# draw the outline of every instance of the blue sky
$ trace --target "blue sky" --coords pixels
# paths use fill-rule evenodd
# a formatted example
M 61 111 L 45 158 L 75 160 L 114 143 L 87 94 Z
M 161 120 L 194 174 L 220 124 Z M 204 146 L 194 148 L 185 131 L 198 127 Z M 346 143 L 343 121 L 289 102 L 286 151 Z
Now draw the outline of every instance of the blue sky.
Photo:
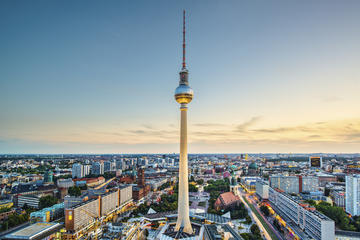
M 360 70 L 360 26 L 360 1 L 283 1 L 0 1 L 0 8 L 0 153 L 134 153 L 178 152 L 179 109 L 172 96 L 178 82 L 178 72 L 181 66 L 181 39 L 182 10 L 187 9 L 187 60 L 190 73 L 190 84 L 196 93 L 189 110 L 189 152 L 359 152 L 360 140 Z

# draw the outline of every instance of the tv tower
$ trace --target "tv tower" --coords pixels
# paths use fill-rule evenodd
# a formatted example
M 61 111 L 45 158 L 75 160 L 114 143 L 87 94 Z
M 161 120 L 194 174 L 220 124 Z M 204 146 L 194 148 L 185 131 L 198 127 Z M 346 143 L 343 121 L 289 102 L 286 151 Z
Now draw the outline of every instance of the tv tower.
M 183 15 L 183 51 L 182 68 L 179 73 L 180 77 L 179 85 L 175 91 L 175 97 L 176 101 L 180 104 L 181 120 L 180 131 L 180 150 L 179 173 L 179 182 L 178 205 L 178 215 L 177 222 L 175 227 L 175 231 L 179 231 L 181 228 L 183 232 L 190 234 L 194 233 L 193 231 L 189 216 L 189 205 L 188 182 L 188 165 L 187 142 L 187 111 L 188 109 L 187 104 L 191 102 L 193 98 L 193 91 L 188 82 L 188 70 L 186 69 L 185 56 L 185 9 Z

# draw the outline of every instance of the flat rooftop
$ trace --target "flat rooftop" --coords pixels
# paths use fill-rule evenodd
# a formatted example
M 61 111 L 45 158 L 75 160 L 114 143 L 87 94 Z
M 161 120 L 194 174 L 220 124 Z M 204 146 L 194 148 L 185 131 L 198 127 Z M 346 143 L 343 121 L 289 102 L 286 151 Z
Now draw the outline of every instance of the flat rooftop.
M 51 234 L 57 231 L 63 227 L 63 225 L 58 223 L 43 223 L 39 222 L 23 228 L 19 230 L 5 236 L 4 239 L 28 239 L 30 240 L 41 239 L 47 235 L 47 234 Z

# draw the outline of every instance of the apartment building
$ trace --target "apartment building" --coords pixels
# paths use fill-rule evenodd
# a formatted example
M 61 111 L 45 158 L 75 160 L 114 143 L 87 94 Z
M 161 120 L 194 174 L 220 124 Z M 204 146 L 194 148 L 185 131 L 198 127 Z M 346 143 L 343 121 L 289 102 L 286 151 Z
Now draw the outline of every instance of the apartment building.
M 304 204 L 296 200 L 291 196 L 283 192 L 274 189 L 270 187 L 269 190 L 269 200 L 274 209 L 285 221 L 289 221 L 297 227 L 302 232 L 306 234 L 310 239 L 321 240 L 335 239 L 335 225 L 334 221 L 317 211 L 312 207 L 307 204 Z

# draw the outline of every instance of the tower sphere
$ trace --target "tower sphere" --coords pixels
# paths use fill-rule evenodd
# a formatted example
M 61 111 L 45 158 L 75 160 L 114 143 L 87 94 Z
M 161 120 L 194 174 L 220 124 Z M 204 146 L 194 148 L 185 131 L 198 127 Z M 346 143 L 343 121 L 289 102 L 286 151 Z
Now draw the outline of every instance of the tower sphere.
M 187 104 L 191 102 L 193 98 L 193 91 L 191 87 L 190 86 L 181 84 L 181 85 L 178 86 L 175 91 L 175 97 L 176 101 L 180 104 Z

